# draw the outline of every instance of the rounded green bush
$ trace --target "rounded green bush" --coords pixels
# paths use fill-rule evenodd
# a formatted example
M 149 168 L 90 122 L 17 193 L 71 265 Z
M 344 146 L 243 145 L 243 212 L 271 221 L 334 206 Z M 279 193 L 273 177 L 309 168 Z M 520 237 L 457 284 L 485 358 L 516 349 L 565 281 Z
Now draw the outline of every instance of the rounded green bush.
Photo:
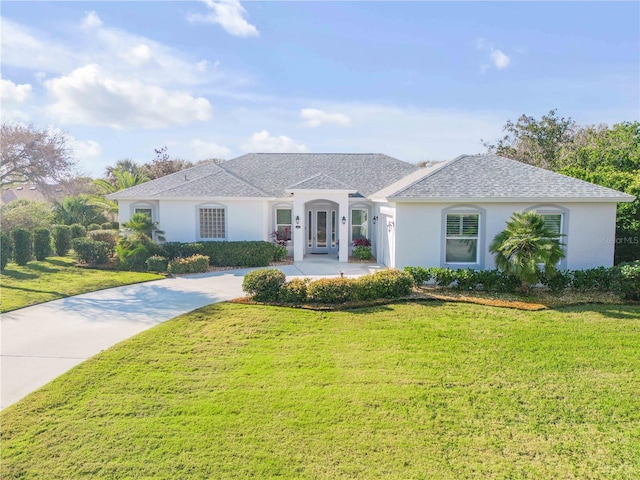
M 412 288 L 414 284 L 413 278 L 409 274 L 405 272 L 393 269 L 377 271 L 373 274 L 363 276 L 356 280 L 357 298 L 361 300 L 387 299 L 396 298 L 408 295 L 412 292 Z
M 209 258 L 208 256 L 196 254 L 189 257 L 174 259 L 168 262 L 167 271 L 170 273 L 177 274 L 204 273 L 208 271 L 209 263 Z
M 369 260 L 373 258 L 373 255 L 370 246 L 358 245 L 360 246 L 357 246 L 353 249 L 352 256 L 358 259 L 363 260 Z
M 158 272 L 166 272 L 168 268 L 168 263 L 169 261 L 165 256 L 155 255 L 148 258 L 145 262 L 147 266 L 149 271 Z
M 307 301 L 307 289 L 309 282 L 309 278 L 295 278 L 290 281 L 285 283 L 280 289 L 279 300 L 284 303 L 300 304 Z
M 255 301 L 274 302 L 278 300 L 281 289 L 285 282 L 286 278 L 285 274 L 279 270 L 275 269 L 263 269 L 250 272 L 244 277 L 242 286 L 243 290 L 251 296 Z
M 314 303 L 337 304 L 344 303 L 357 300 L 357 287 L 355 279 L 345 278 L 340 277 L 338 278 L 329 278 L 321 279 L 311 282 L 307 288 L 307 293 L 309 301 Z
M 72 246 L 77 257 L 80 262 L 90 265 L 100 265 L 106 263 L 110 254 L 110 246 L 105 242 L 93 240 L 85 237 L 81 237 L 72 240 Z
M 640 300 L 640 261 L 634 261 L 636 262 L 623 263 L 614 267 L 617 271 L 615 275 L 614 290 L 618 294 L 625 300 Z
M 85 227 L 83 225 L 79 224 L 73 224 L 69 226 L 70 228 L 71 239 L 79 238 L 84 237 L 87 235 L 87 231 Z

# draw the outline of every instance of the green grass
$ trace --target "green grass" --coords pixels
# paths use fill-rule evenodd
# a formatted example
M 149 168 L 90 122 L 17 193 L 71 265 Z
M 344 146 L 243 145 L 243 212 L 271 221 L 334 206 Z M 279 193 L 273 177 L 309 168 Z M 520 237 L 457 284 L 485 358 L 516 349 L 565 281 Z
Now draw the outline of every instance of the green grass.
M 67 257 L 52 257 L 42 261 L 33 261 L 24 266 L 19 266 L 10 262 L 0 275 L 1 295 L 0 312 L 6 312 L 27 306 L 61 298 L 102 289 L 162 278 L 160 275 L 148 273 L 102 270 L 74 267 L 74 259 Z
M 636 479 L 640 476 L 640 306 L 587 305 L 554 311 L 526 312 L 473 305 L 425 302 L 337 312 L 323 312 L 233 304 L 213 305 L 174 319 L 103 352 L 2 412 L 2 479 L 96 479 L 117 478 L 180 479 L 281 478 L 336 479 L 406 479 L 523 478 Z

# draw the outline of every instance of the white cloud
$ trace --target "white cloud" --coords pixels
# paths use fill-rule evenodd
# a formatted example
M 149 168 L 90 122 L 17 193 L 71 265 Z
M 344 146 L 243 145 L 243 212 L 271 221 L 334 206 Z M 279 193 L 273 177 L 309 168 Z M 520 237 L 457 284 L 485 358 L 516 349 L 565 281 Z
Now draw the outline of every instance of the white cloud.
M 29 84 L 18 84 L 6 79 L 0 78 L 0 100 L 5 107 L 7 103 L 12 104 L 20 104 L 26 101 L 32 91 L 32 86 Z
M 111 76 L 97 65 L 87 65 L 72 72 L 68 75 L 45 81 L 45 86 L 56 101 L 49 108 L 50 112 L 64 122 L 75 124 L 101 125 L 119 129 L 128 128 L 162 128 L 170 125 L 191 123 L 196 120 L 204 121 L 210 118 L 212 114 L 211 104 L 204 98 L 196 98 L 185 92 L 168 90 L 133 79 L 122 80 Z
M 198 22 L 214 24 L 218 24 L 231 35 L 242 37 L 259 36 L 259 32 L 255 26 L 248 23 L 244 17 L 246 11 L 241 5 L 239 0 L 203 0 L 207 7 L 213 11 L 205 15 L 190 12 L 187 16 L 188 21 L 196 23 Z
M 131 64 L 135 66 L 141 66 L 148 63 L 152 60 L 152 52 L 149 46 L 145 44 L 140 44 L 130 49 L 124 54 L 121 55 Z
M 195 139 L 190 142 L 190 146 L 193 152 L 195 160 L 200 160 L 214 158 L 226 158 L 232 153 L 230 149 L 212 142 L 207 142 L 199 139 Z
M 511 62 L 511 58 L 501 50 L 494 48 L 493 44 L 482 38 L 478 38 L 476 41 L 476 48 L 481 51 L 488 53 L 488 59 L 489 63 L 483 63 L 479 69 L 483 73 L 490 69 L 492 66 L 499 70 L 507 68 Z
M 262 131 L 254 133 L 249 141 L 241 145 L 241 150 L 248 152 L 281 153 L 293 153 L 295 152 L 302 153 L 310 151 L 306 145 L 296 143 L 290 138 L 286 136 L 271 136 L 267 130 L 262 130 Z
M 300 117 L 306 121 L 306 125 L 310 127 L 317 127 L 326 124 L 334 124 L 342 126 L 349 126 L 351 122 L 350 118 L 346 115 L 338 113 L 327 113 L 322 110 L 310 108 L 306 108 L 300 110 Z
M 491 52 L 490 56 L 493 62 L 494 66 L 498 69 L 503 69 L 507 67 L 510 63 L 510 58 L 501 51 L 496 49 Z
M 95 28 L 100 27 L 102 26 L 102 22 L 98 15 L 97 15 L 95 11 L 90 11 L 82 21 L 82 26 L 86 28 Z
M 88 140 L 84 141 L 71 138 L 69 144 L 76 157 L 82 161 L 85 160 L 91 160 L 99 158 L 102 153 L 102 149 L 99 143 L 93 140 Z

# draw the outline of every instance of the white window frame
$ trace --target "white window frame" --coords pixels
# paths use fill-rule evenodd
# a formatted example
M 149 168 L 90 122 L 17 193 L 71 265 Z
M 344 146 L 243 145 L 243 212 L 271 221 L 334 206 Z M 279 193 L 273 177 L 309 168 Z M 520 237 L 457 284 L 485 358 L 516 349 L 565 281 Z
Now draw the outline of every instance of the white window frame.
M 274 222 L 275 226 L 274 230 L 277 232 L 280 227 L 289 227 L 289 237 L 288 242 L 293 243 L 293 223 L 294 225 L 293 209 L 291 205 L 284 205 L 280 206 L 276 205 L 274 209 Z M 278 223 L 278 210 L 289 210 L 291 217 L 291 223 L 288 224 L 284 223 Z
M 486 210 L 482 208 L 471 205 L 457 205 L 446 208 L 442 210 L 441 237 L 441 266 L 455 268 L 464 268 L 483 269 L 485 260 L 485 243 L 484 241 L 486 217 Z M 447 240 L 476 240 L 476 256 L 475 261 L 469 262 L 453 262 L 447 261 Z M 462 216 L 467 216 L 474 215 L 478 217 L 478 230 L 476 236 L 472 237 L 459 235 L 451 237 L 447 235 L 447 219 L 449 215 Z
M 356 205 L 350 209 L 349 226 L 349 235 L 350 243 L 353 243 L 354 240 L 353 235 L 353 228 L 356 227 L 365 228 L 365 237 L 370 241 L 372 240 L 369 235 L 370 231 L 370 225 L 369 227 L 370 218 L 369 207 Z M 366 218 L 365 223 L 355 224 L 353 222 L 353 211 L 361 211 L 365 212 Z
M 130 211 L 132 217 L 135 213 L 142 213 L 137 210 L 151 210 L 151 219 L 153 223 L 158 221 L 156 213 L 156 208 L 154 204 L 143 202 L 138 202 L 131 204 Z
M 196 237 L 201 241 L 226 241 L 228 237 L 228 217 L 227 210 L 226 206 L 217 204 L 204 204 L 196 206 Z M 224 220 L 223 218 L 224 237 L 205 237 L 201 236 L 202 231 L 201 218 L 201 210 L 219 210 L 223 212 Z
M 558 263 L 558 268 L 562 270 L 567 270 L 567 261 L 569 250 L 569 239 L 568 235 L 569 217 L 569 209 L 566 208 L 559 205 L 551 204 L 542 204 L 540 205 L 535 205 L 524 210 L 527 211 L 534 211 L 543 217 L 547 215 L 561 215 L 560 235 L 560 241 L 563 245 L 562 248 L 566 256 Z

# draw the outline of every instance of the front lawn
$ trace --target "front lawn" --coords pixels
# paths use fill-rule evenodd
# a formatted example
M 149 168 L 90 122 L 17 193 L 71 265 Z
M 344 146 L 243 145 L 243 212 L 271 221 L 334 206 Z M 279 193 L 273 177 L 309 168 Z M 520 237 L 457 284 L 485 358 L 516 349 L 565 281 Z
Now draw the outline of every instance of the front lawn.
M 79 478 L 220 479 L 236 478 L 381 479 L 537 478 L 634 479 L 640 477 L 640 306 L 592 305 L 534 312 L 435 301 L 334 312 L 324 312 L 234 304 L 215 304 L 162 324 L 96 356 L 2 412 L 1 479 Z
M 19 266 L 11 262 L 0 275 L 0 283 L 2 290 L 0 312 L 6 312 L 27 306 L 74 295 L 112 287 L 125 285 L 163 278 L 163 276 L 149 273 L 102 270 L 74 267 L 74 259 L 68 257 L 53 257 L 40 261 L 33 261 L 24 266 Z

